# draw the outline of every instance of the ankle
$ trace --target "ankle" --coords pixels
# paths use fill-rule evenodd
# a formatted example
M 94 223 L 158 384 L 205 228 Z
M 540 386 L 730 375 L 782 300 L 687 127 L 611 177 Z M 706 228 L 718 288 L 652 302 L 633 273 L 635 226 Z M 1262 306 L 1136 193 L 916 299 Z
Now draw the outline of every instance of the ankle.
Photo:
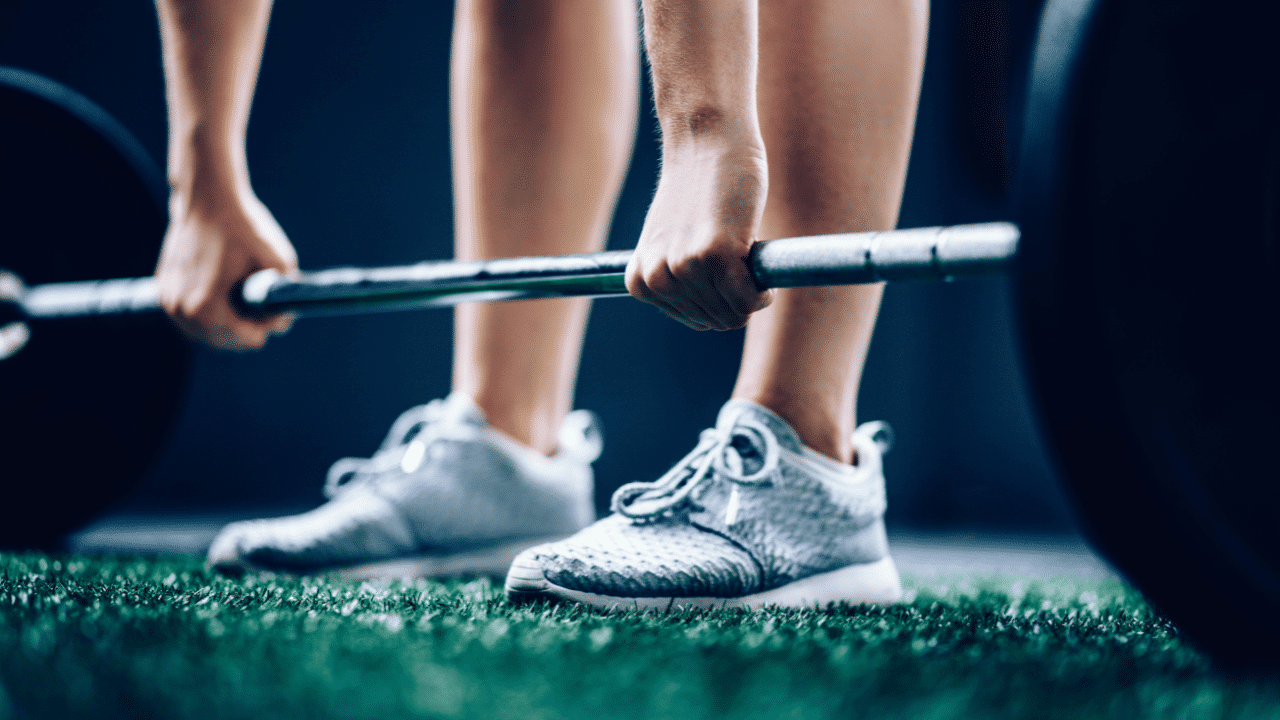
M 547 456 L 553 455 L 558 449 L 558 431 L 559 419 L 552 412 L 541 409 L 519 407 L 509 403 L 496 402 L 489 398 L 478 397 L 473 399 L 476 405 L 481 411 L 489 428 L 498 431 L 521 445 Z
M 770 410 L 789 423 L 799 436 L 803 444 L 813 450 L 844 464 L 852 464 L 856 456 L 852 443 L 852 417 L 845 421 L 840 413 L 821 407 L 821 403 L 804 402 L 788 396 L 759 393 L 748 395 L 740 395 L 735 393 L 734 397 L 754 402 Z

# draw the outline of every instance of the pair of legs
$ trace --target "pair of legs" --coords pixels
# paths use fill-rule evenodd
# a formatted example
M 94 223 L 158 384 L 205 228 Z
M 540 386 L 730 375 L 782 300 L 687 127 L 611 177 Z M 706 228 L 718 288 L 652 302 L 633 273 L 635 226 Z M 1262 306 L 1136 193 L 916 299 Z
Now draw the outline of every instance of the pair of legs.
M 630 156 L 635 132 L 640 66 L 636 4 L 631 0 L 561 0 L 527 3 L 498 0 L 459 0 L 453 40 L 452 117 L 458 259 L 590 252 L 602 249 Z M 893 228 L 896 222 L 906 170 L 924 54 L 927 0 L 772 0 L 760 4 L 758 106 L 768 158 L 769 186 L 761 239 Z M 843 462 L 851 462 L 857 388 L 883 289 L 878 285 L 780 290 L 771 306 L 751 316 L 734 396 L 771 409 L 793 425 L 807 446 Z M 557 427 L 571 406 L 589 300 L 572 299 L 462 305 L 456 310 L 453 389 L 474 399 L 494 428 L 545 454 L 555 451 Z

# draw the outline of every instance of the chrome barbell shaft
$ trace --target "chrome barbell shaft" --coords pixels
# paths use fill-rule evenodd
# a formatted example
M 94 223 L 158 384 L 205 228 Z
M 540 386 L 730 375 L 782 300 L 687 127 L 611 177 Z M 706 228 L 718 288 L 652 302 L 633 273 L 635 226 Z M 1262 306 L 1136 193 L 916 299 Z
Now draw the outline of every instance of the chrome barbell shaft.
M 466 262 L 440 261 L 370 269 L 344 268 L 285 275 L 267 269 L 249 277 L 242 290 L 242 310 L 254 316 L 293 311 L 302 315 L 341 315 L 490 301 L 578 296 L 603 297 L 626 295 L 624 274 L 631 250 L 579 255 L 513 258 Z M 761 289 L 855 284 L 918 279 L 945 279 L 1003 272 L 1016 252 L 1019 236 L 1017 227 L 1009 223 L 982 224 L 777 239 L 754 245 L 748 262 Z M 151 311 L 158 308 L 155 283 L 151 277 L 87 282 L 45 284 L 26 289 L 18 305 L 28 318 L 48 318 Z

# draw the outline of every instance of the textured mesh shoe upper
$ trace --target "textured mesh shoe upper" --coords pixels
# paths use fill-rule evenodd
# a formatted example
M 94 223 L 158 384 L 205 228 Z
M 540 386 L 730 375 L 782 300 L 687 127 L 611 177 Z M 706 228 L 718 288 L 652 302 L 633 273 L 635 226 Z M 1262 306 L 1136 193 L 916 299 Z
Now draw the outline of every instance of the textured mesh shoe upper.
M 344 459 L 334 465 L 325 491 L 332 499 L 315 510 L 296 516 L 231 524 L 224 528 L 209 551 L 210 561 L 216 564 L 244 560 L 259 567 L 300 571 L 361 563 L 416 554 L 464 549 L 512 539 L 567 535 L 587 525 L 593 518 L 591 462 L 599 454 L 599 436 L 593 420 L 579 411 L 567 420 L 561 434 L 561 453 L 548 459 L 487 427 L 479 410 L 466 397 L 456 396 L 408 411 L 396 422 L 379 452 L 369 459 Z
M 889 552 L 881 519 L 886 505 L 879 449 L 865 425 L 855 437 L 860 463 L 855 467 L 844 466 L 805 448 L 793 429 L 777 415 L 753 403 L 734 399 L 723 407 L 714 430 L 706 431 L 697 449 L 657 482 L 626 485 L 615 494 L 615 513 L 565 540 L 526 551 L 550 582 L 561 587 L 616 597 L 735 597 L 773 589 L 804 577 L 886 557 Z
M 597 522 L 568 539 L 526 551 L 536 553 L 545 577 L 554 584 L 571 589 L 618 597 L 734 597 L 754 592 L 761 586 L 762 576 L 759 566 L 748 552 L 731 541 L 674 518 L 665 518 L 649 523 L 636 523 L 617 513 Z

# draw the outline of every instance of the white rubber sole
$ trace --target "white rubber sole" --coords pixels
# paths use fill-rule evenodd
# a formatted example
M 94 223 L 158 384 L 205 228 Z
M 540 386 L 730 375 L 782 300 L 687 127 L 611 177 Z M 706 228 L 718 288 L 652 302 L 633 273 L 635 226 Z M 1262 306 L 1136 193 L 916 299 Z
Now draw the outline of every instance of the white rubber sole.
M 335 568 L 319 569 L 313 572 L 290 572 L 262 568 L 239 559 L 215 563 L 219 571 L 240 574 L 246 571 L 257 572 L 263 571 L 297 575 L 325 575 L 340 579 L 375 580 L 466 577 L 481 576 L 500 578 L 506 575 L 516 556 L 525 550 L 534 546 L 563 539 L 560 535 L 540 538 L 525 538 L 515 541 L 444 554 L 427 554 L 390 559 Z
M 892 558 L 887 556 L 879 561 L 848 566 L 837 570 L 808 577 L 768 591 L 734 598 L 714 597 L 617 597 L 575 590 L 555 585 L 546 579 L 540 566 L 527 562 L 512 565 L 505 586 L 508 598 L 514 601 L 557 598 L 610 609 L 666 610 L 684 608 L 702 608 L 735 607 L 756 609 L 768 606 L 803 608 L 823 608 L 833 603 L 868 604 L 891 604 L 900 601 L 903 594 L 899 575 Z

